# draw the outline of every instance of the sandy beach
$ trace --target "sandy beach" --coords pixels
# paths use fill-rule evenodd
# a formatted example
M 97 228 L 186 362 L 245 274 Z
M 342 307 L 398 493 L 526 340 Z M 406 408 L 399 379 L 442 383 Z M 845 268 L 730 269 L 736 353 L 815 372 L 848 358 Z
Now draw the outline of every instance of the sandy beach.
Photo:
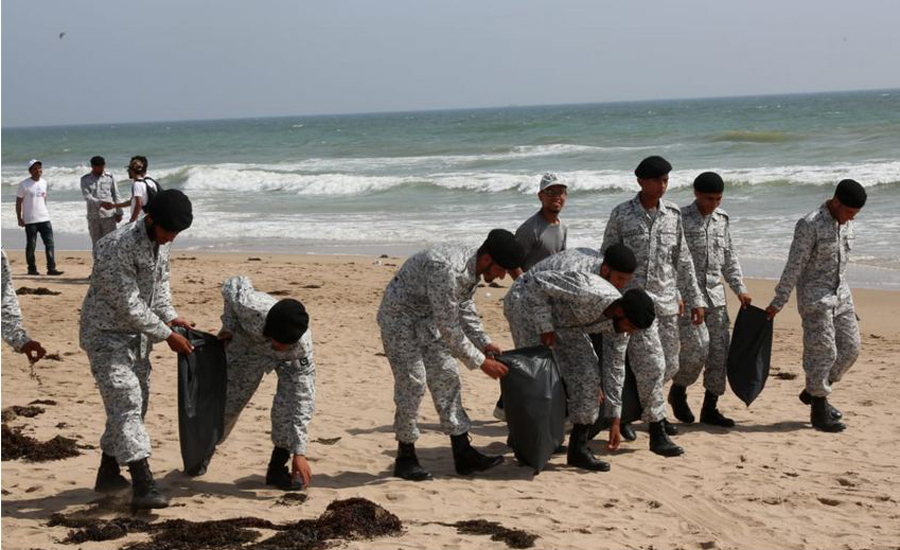
M 900 548 L 900 424 L 898 420 L 900 326 L 896 323 L 900 294 L 866 289 L 854 291 L 863 343 L 862 356 L 834 392 L 833 403 L 843 411 L 849 428 L 841 434 L 818 433 L 810 427 L 808 408 L 797 400 L 802 384 L 800 324 L 793 299 L 776 319 L 772 374 L 762 395 L 748 409 L 729 391 L 720 401 L 720 409 L 738 423 L 731 431 L 696 424 L 683 427 L 676 441 L 686 449 L 684 457 L 665 459 L 649 452 L 645 426 L 639 428 L 638 439 L 609 454 L 602 441 L 591 444 L 598 454 L 613 463 L 609 473 L 588 473 L 567 467 L 561 454 L 539 475 L 517 464 L 506 444 L 506 427 L 491 416 L 498 384 L 479 371 L 463 371 L 463 401 L 473 421 L 473 445 L 506 455 L 506 463 L 481 476 L 466 478 L 454 474 L 448 438 L 441 434 L 429 396 L 421 408 L 422 439 L 417 444 L 421 461 L 436 476 L 434 482 L 414 483 L 390 477 L 394 455 L 392 379 L 374 318 L 384 287 L 403 260 L 398 258 L 247 254 L 202 254 L 175 251 L 172 263 L 173 302 L 178 312 L 204 330 L 217 331 L 222 307 L 220 284 L 228 275 L 247 274 L 260 291 L 281 291 L 304 302 L 311 314 L 317 366 L 317 403 L 310 429 L 309 459 L 314 473 L 307 502 L 293 506 L 275 505 L 283 494 L 264 485 L 265 467 L 271 451 L 269 411 L 277 377 L 268 374 L 228 440 L 220 446 L 205 477 L 193 479 L 182 474 L 177 422 L 176 358 L 163 343 L 154 348 L 150 408 L 146 419 L 153 445 L 151 466 L 163 490 L 174 499 L 172 507 L 142 517 L 156 521 L 178 517 L 195 521 L 251 516 L 281 522 L 317 517 L 333 499 L 365 496 L 398 516 L 406 528 L 401 536 L 343 543 L 350 548 L 505 548 L 486 536 L 462 535 L 444 523 L 483 518 L 539 535 L 538 548 Z M 45 287 L 60 294 L 19 296 L 27 329 L 57 360 L 46 358 L 35 366 L 40 381 L 30 378 L 27 359 L 2 346 L 2 408 L 43 400 L 56 401 L 35 418 L 16 417 L 7 423 L 44 442 L 60 434 L 87 446 L 78 457 L 52 462 L 2 462 L 2 548 L 65 548 L 66 528 L 46 526 L 52 513 L 85 510 L 99 497 L 92 489 L 100 454 L 98 443 L 104 420 L 103 408 L 84 353 L 78 346 L 78 312 L 87 287 L 91 261 L 88 252 L 57 252 L 62 278 L 26 277 L 22 252 L 10 252 L 15 287 Z M 476 301 L 489 333 L 503 349 L 512 346 L 500 301 L 511 281 L 505 279 L 501 288 L 479 288 Z M 773 280 L 748 281 L 755 304 L 764 307 L 772 297 Z M 85 544 L 81 548 L 117 548 L 147 538 L 144 534 Z M 117 504 L 96 513 L 105 518 L 129 514 L 125 494 Z M 698 413 L 703 390 L 698 383 L 689 390 L 691 406 Z

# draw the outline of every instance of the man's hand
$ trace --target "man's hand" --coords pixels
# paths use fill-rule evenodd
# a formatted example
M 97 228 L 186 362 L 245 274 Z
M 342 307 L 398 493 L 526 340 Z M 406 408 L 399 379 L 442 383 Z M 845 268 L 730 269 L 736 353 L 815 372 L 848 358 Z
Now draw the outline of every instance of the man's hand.
M 703 323 L 705 318 L 705 309 L 701 307 L 702 308 L 693 308 L 691 316 L 692 322 L 695 325 L 699 325 Z
M 482 351 L 485 355 L 492 356 L 503 354 L 501 348 L 492 343 L 485 345 Z
M 171 350 L 180 354 L 189 355 L 194 349 L 187 338 L 176 332 L 172 331 L 166 341 Z
M 769 305 L 765 310 L 767 315 L 768 320 L 773 320 L 776 315 L 780 312 L 780 309 L 775 308 L 773 305 Z
M 195 323 L 186 320 L 180 317 L 177 317 L 166 323 L 169 327 L 181 327 L 186 329 L 190 329 L 194 327 Z
M 224 329 L 219 330 L 216 336 L 218 340 L 222 342 L 223 348 L 228 346 L 233 338 L 233 334 L 229 331 Z
M 683 316 L 684 314 L 685 305 L 684 300 L 679 300 L 679 314 L 678 312 L 679 317 Z
M 516 268 L 516 269 L 509 272 L 509 274 L 513 280 L 515 280 L 523 274 L 523 270 L 520 268 Z
M 480 368 L 484 372 L 493 379 L 500 379 L 508 373 L 508 368 L 502 363 L 489 357 L 486 357 Z
M 557 340 L 557 336 L 555 332 L 549 332 L 540 334 L 540 340 L 542 345 L 552 348 L 556 346 Z
M 609 430 L 609 437 L 607 445 L 607 449 L 611 451 L 616 451 L 619 447 L 621 442 L 620 423 L 620 418 L 613 418 Z
M 751 296 L 747 293 L 743 293 L 737 296 L 741 304 L 741 308 L 745 308 L 751 305 L 752 300 Z
M 292 479 L 296 480 L 300 478 L 305 488 L 309 487 L 311 476 L 311 470 L 308 461 L 304 455 L 294 454 L 292 461 Z
M 115 208 L 116 207 L 115 203 L 110 202 L 106 201 L 102 201 L 100 205 L 101 208 L 106 210 L 110 210 Z
M 40 343 L 34 340 L 31 340 L 22 346 L 20 352 L 26 355 L 31 363 L 35 363 L 41 359 L 46 355 L 46 350 L 42 347 Z
M 18 221 L 18 225 L 21 227 L 25 227 L 25 223 L 23 219 L 21 218 L 19 218 Z

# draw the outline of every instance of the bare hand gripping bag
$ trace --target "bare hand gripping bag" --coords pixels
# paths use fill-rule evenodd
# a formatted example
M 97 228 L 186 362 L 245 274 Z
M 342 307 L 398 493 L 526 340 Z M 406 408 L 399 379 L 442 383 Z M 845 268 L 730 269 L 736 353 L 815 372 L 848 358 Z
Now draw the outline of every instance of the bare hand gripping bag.
M 178 354 L 178 413 L 180 446 L 185 472 L 195 471 L 213 451 L 224 434 L 224 412 L 226 396 L 227 378 L 226 354 L 222 343 L 215 335 L 193 330 L 186 330 L 178 326 L 175 330 L 190 340 L 194 350 L 189 356 Z
M 758 397 L 764 387 L 769 374 L 773 334 L 773 321 L 768 319 L 765 310 L 754 306 L 740 308 L 734 327 L 728 356 L 727 373 L 729 384 L 733 392 L 748 406 Z
M 505 364 L 510 371 L 501 380 L 501 391 L 509 432 L 508 442 L 519 462 L 533 468 L 536 473 L 542 470 L 554 452 L 563 442 L 566 411 L 566 398 L 561 377 L 558 371 L 552 350 L 542 345 L 509 351 L 497 356 L 497 360 Z

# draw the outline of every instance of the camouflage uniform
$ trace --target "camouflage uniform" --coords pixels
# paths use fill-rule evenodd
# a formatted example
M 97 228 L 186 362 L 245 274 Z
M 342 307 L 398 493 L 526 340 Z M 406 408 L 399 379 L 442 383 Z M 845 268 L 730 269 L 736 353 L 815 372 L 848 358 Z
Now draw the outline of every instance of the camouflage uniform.
M 730 339 L 730 326 L 723 277 L 736 295 L 748 293 L 742 279 L 742 273 L 731 239 L 728 213 L 718 208 L 706 217 L 702 216 L 695 201 L 681 210 L 686 240 L 691 253 L 699 286 L 702 290 L 708 306 L 704 324 L 694 326 L 689 315 L 683 316 L 680 321 L 681 346 L 679 371 L 674 378 L 674 384 L 686 387 L 694 383 L 703 369 L 704 375 L 704 388 L 716 396 L 724 395 L 726 385 L 726 365 Z
M 80 184 L 82 193 L 86 202 L 88 226 L 91 239 L 93 245 L 101 238 L 116 229 L 116 223 L 115 215 L 122 215 L 122 209 L 118 207 L 114 210 L 101 208 L 101 202 L 120 203 L 117 187 L 111 174 L 104 173 L 98 177 L 92 173 L 88 173 L 81 178 Z
M 285 351 L 278 351 L 272 348 L 270 339 L 263 335 L 267 313 L 278 301 L 266 293 L 255 291 L 249 278 L 240 276 L 227 279 L 222 288 L 224 307 L 222 327 L 234 336 L 226 348 L 228 367 L 227 394 L 224 419 L 225 433 L 223 440 L 229 435 L 242 411 L 258 388 L 264 374 L 275 371 L 279 379 L 271 411 L 271 438 L 275 446 L 288 450 L 293 454 L 306 455 L 307 427 L 313 414 L 315 397 L 315 370 L 311 330 L 307 330 L 298 342 Z
M 665 418 L 664 384 L 673 378 L 678 370 L 680 339 L 678 324 L 679 300 L 678 283 L 682 282 L 682 290 L 689 309 L 706 306 L 697 284 L 693 266 L 684 235 L 680 210 L 674 203 L 661 199 L 654 218 L 642 207 L 639 196 L 615 207 L 607 224 L 601 252 L 616 243 L 622 243 L 631 248 L 637 260 L 637 269 L 626 288 L 643 288 L 654 301 L 657 316 L 650 328 L 632 334 L 628 347 L 628 357 L 636 378 L 640 398 L 644 408 L 644 419 L 651 423 Z
M 4 341 L 14 348 L 16 352 L 20 352 L 23 346 L 31 340 L 27 334 L 22 322 L 22 316 L 16 293 L 13 286 L 9 262 L 4 250 L 2 253 L 2 287 L 2 336 Z
M 624 378 L 624 355 L 628 339 L 615 334 L 612 322 L 603 315 L 603 311 L 622 295 L 619 291 L 596 273 L 568 271 L 537 271 L 533 268 L 514 282 L 505 302 L 504 311 L 514 336 L 516 347 L 539 345 L 541 333 L 557 332 L 557 344 L 554 350 L 559 368 L 566 385 L 569 404 L 569 418 L 575 424 L 593 424 L 599 413 L 599 397 L 601 386 L 606 394 L 607 416 L 618 417 L 621 412 L 621 395 Z M 603 362 L 599 360 L 588 333 L 604 333 Z
M 149 236 L 142 217 L 135 222 L 123 226 L 98 242 L 94 250 L 94 262 L 90 286 L 82 307 L 80 325 L 80 345 L 87 353 L 93 375 L 103 399 L 107 418 L 105 430 L 100 442 L 103 452 L 116 458 L 121 465 L 149 457 L 151 453 L 150 440 L 142 420 L 147 411 L 151 365 L 149 359 L 152 344 L 166 339 L 172 332 L 166 324 L 178 316 L 171 304 L 169 244 L 157 245 Z
M 846 279 L 846 270 L 854 238 L 853 220 L 840 226 L 829 211 L 826 204 L 798 221 L 788 259 L 771 304 L 779 310 L 785 305 L 793 288 L 797 286 L 797 300 L 803 328 L 803 365 L 806 376 L 806 390 L 814 397 L 827 396 L 831 391 L 831 384 L 840 380 L 845 372 L 853 365 L 860 352 L 860 337 L 858 324 L 850 289 Z
M 477 247 L 439 245 L 422 251 L 408 258 L 386 289 L 377 316 L 384 348 L 394 375 L 394 399 L 396 407 L 394 425 L 397 440 L 402 443 L 414 443 L 420 434 L 416 422 L 420 403 L 427 385 L 440 418 L 442 430 L 449 435 L 459 435 L 469 431 L 470 421 L 462 405 L 457 357 L 470 369 L 478 369 L 486 359 L 482 351 L 490 342 L 475 308 L 474 297 L 479 277 L 476 273 Z

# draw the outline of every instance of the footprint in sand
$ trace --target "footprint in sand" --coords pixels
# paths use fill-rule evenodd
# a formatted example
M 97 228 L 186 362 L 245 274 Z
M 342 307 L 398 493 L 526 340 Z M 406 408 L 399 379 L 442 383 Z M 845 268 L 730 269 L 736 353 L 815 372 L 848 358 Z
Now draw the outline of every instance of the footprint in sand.
M 843 502 L 839 500 L 826 497 L 818 497 L 818 500 L 823 504 L 829 506 L 837 506 Z

